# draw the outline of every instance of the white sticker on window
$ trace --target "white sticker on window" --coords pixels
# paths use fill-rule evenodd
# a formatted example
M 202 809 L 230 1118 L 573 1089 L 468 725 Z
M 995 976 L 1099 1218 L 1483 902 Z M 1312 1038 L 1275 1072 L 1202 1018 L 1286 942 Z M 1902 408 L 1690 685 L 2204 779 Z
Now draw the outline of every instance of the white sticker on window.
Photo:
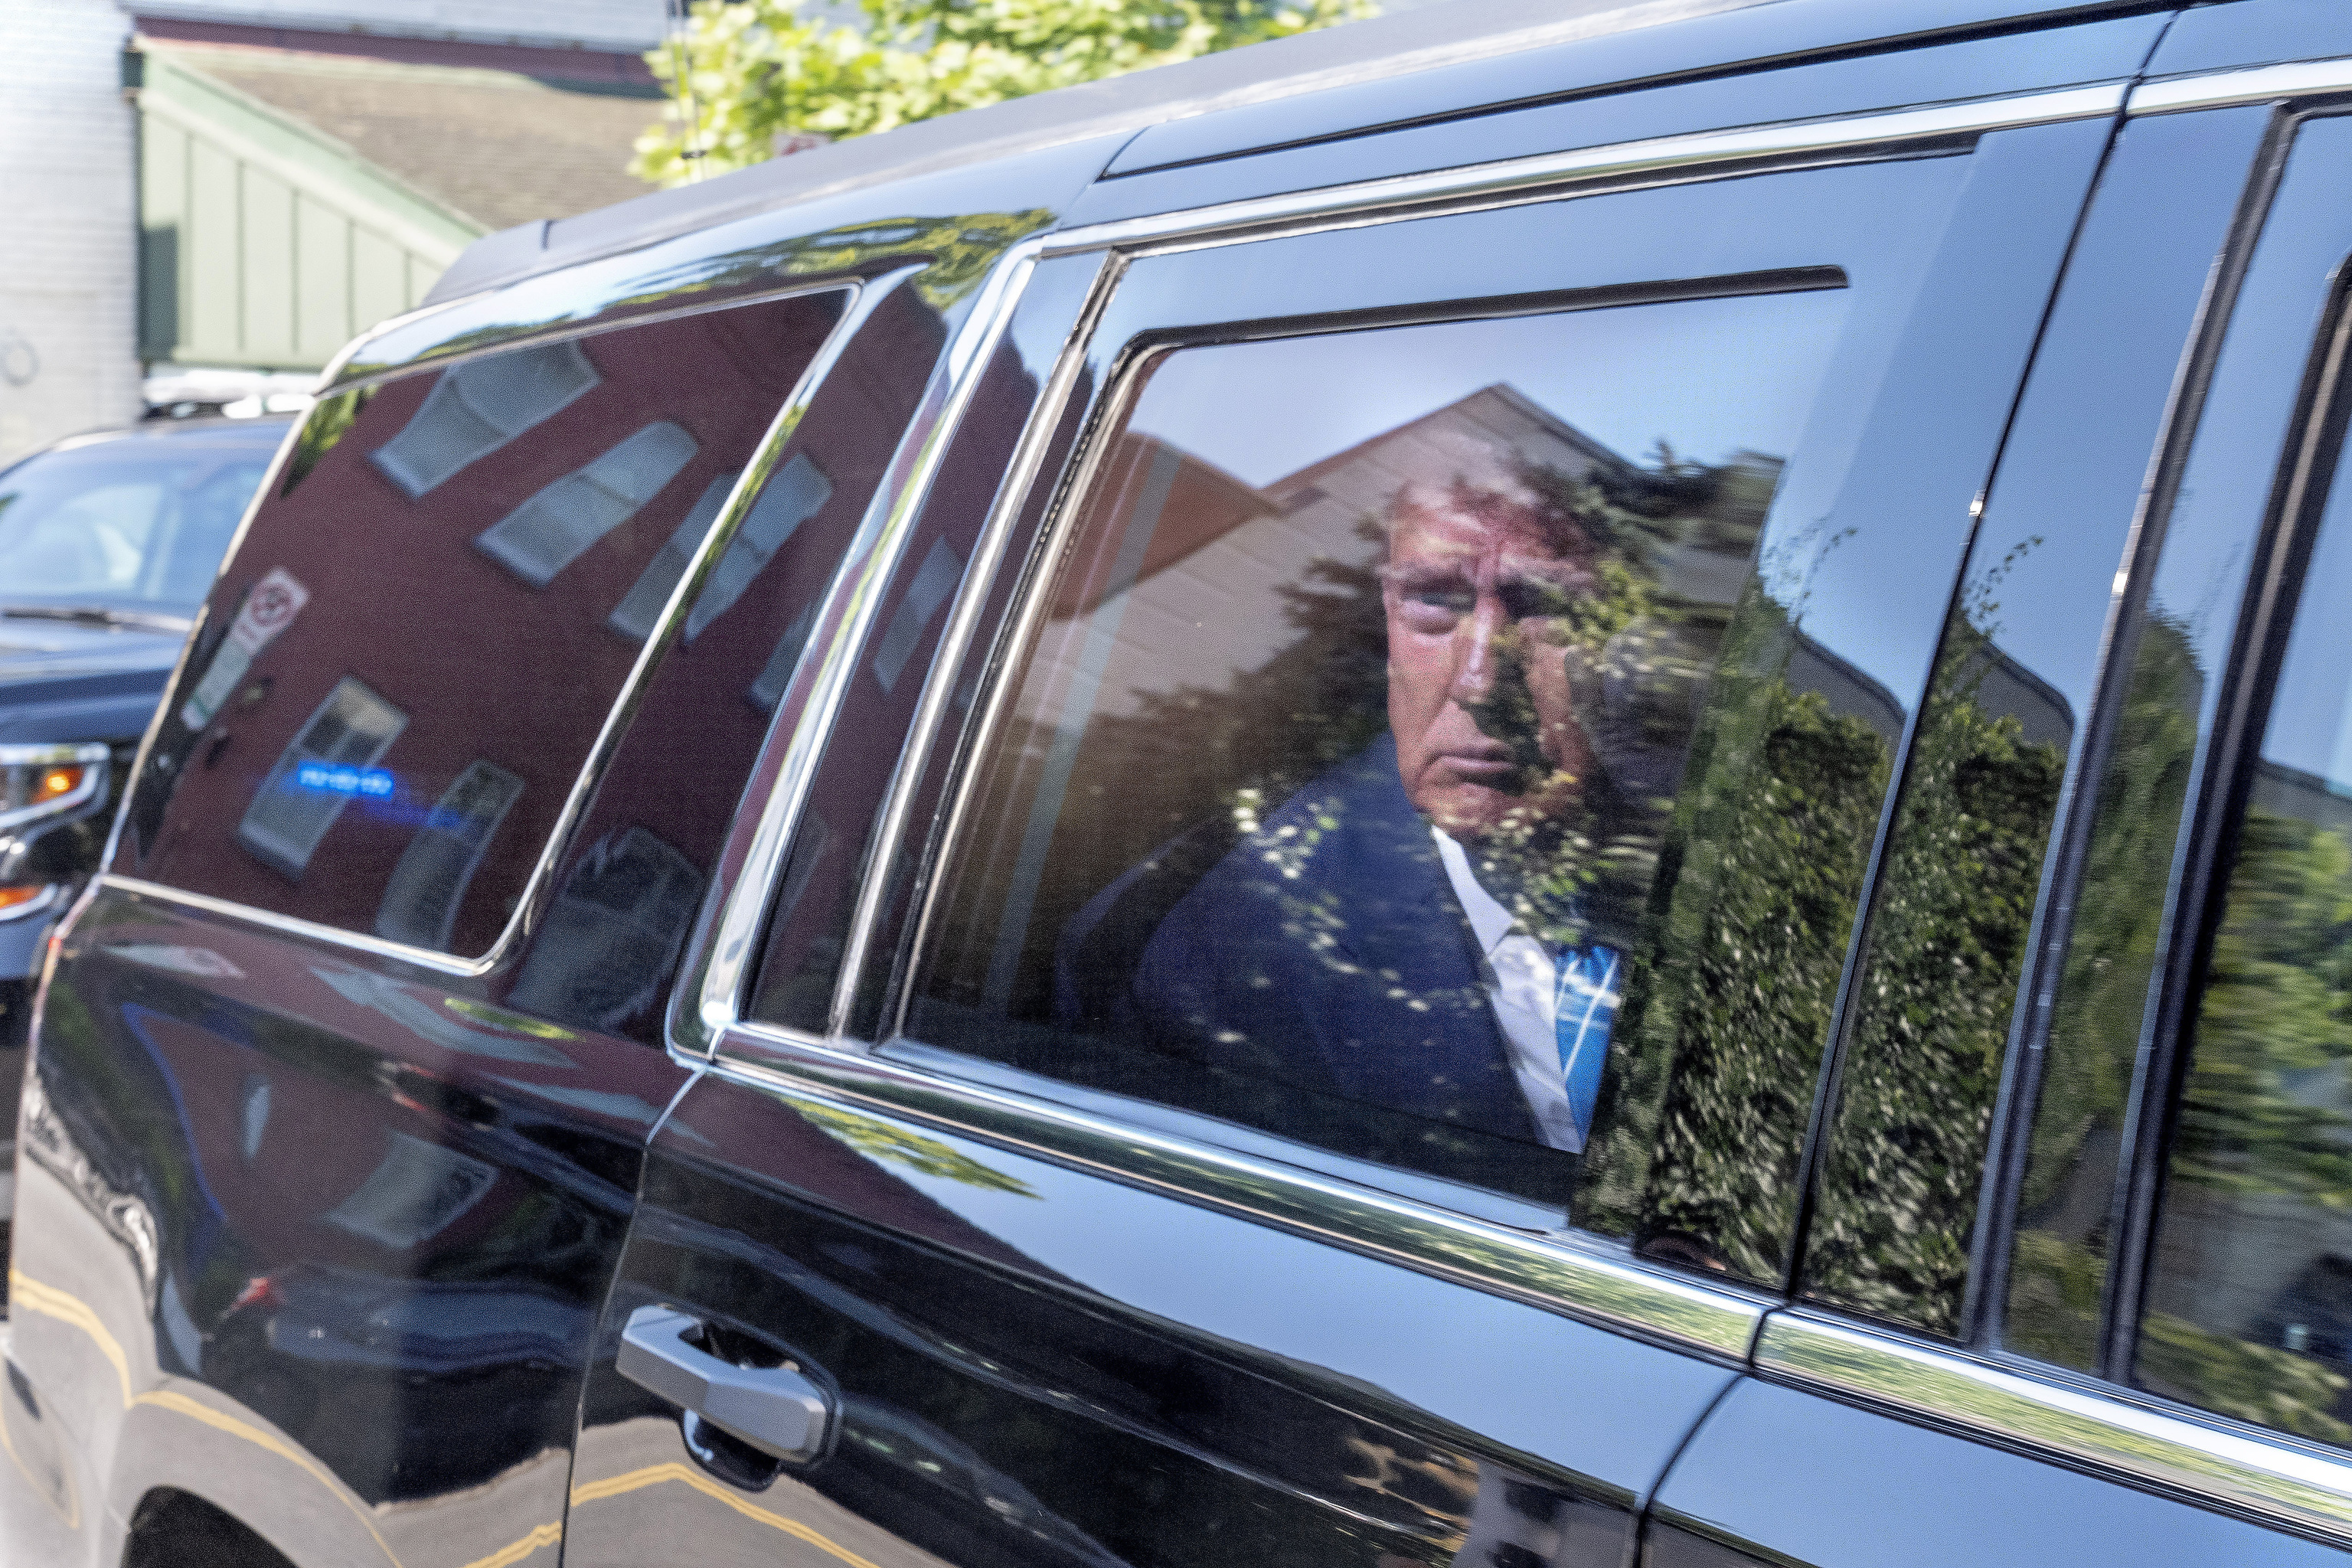
M 282 568 L 273 568 L 250 590 L 205 673 L 182 708 L 181 721 L 191 731 L 202 730 L 225 703 L 260 651 L 284 631 L 309 599 L 309 590 Z

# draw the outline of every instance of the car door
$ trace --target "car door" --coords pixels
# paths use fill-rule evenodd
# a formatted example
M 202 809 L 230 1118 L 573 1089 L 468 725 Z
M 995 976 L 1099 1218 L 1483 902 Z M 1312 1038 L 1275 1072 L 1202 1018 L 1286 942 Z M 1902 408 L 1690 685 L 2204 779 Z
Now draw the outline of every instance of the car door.
M 2342 1140 L 2341 779 L 2345 268 L 2352 235 L 2341 193 L 2352 148 L 2341 61 L 2216 74 L 2257 49 L 2352 45 L 2326 8 L 2252 5 L 2194 13 L 2155 59 L 2084 226 L 1980 525 L 1880 885 L 1862 1009 L 1846 1036 L 1796 1305 L 1768 1321 L 1750 1378 L 1716 1408 L 1660 1489 L 1648 1560 L 1659 1563 L 2334 1562 L 2352 1537 L 2344 1402 L 2347 1299 L 2333 1163 Z M 1948 879 L 1955 842 L 1974 846 L 1979 876 L 1962 889 Z
M 672 1024 L 712 1056 L 657 1132 L 583 1406 L 565 1552 L 574 1563 L 643 1563 L 688 1540 L 706 1563 L 1622 1563 L 1651 1487 L 1736 1373 L 1790 1269 L 1814 1095 L 1900 742 L 1919 710 L 1980 492 L 2081 204 L 2105 151 L 2121 88 L 1557 154 L 1564 125 L 1716 125 L 1758 105 L 1874 90 L 1862 70 L 1482 125 L 1477 143 L 1533 156 L 1374 185 L 1266 193 L 1326 157 L 1108 182 L 1002 279 L 1003 313 L 966 328 L 962 424 L 925 455 L 825 615 L 727 863 L 744 867 Z M 2039 68 L 2130 71 L 2155 35 L 2145 20 L 2043 39 Z M 1350 146 L 1352 167 L 1394 175 L 1431 152 L 1412 132 Z M 2019 85 L 1974 56 L 1900 66 L 1990 90 Z M 1160 218 L 1133 209 L 1183 190 L 1237 199 Z
M 106 876 L 58 955 L 26 1100 L 5 1442 L 89 1561 L 169 1560 L 222 1534 L 305 1564 L 551 1560 L 560 1539 L 583 1361 L 625 1227 L 646 1139 L 688 1073 L 660 1047 L 663 1007 L 740 792 L 840 558 L 919 403 L 957 289 L 926 276 L 950 237 L 971 257 L 1018 238 L 1020 213 L 835 236 L 817 278 L 793 278 L 757 234 L 644 310 L 646 258 L 468 300 L 363 345 L 280 458 L 149 741 Z

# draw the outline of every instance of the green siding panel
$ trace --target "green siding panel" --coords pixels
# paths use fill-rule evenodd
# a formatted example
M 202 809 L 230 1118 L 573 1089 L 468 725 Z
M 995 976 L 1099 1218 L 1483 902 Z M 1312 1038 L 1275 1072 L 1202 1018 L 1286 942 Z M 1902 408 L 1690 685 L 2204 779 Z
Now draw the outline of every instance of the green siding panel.
M 344 216 L 308 195 L 296 195 L 296 242 L 297 266 L 295 358 L 322 363 L 355 332 L 352 294 L 352 224 Z
M 284 183 L 250 165 L 242 169 L 240 214 L 243 263 L 241 282 L 244 353 L 264 363 L 287 363 L 296 358 L 294 327 L 297 263 L 292 190 Z
M 329 136 L 203 75 L 166 51 L 147 52 L 141 97 L 141 343 L 148 361 L 277 369 L 320 369 L 356 333 L 414 307 L 479 227 L 415 191 Z
M 237 216 L 239 208 L 239 165 L 230 153 L 196 138 L 191 147 L 189 197 L 181 253 L 187 283 L 181 338 L 190 354 L 203 363 L 235 363 L 242 360 L 241 285 L 242 258 Z
M 352 290 L 355 315 L 371 324 L 407 310 L 406 254 L 391 240 L 364 229 L 354 228 L 352 237 Z
M 181 338 L 183 304 L 181 250 L 187 210 L 189 138 L 184 131 L 160 120 L 142 126 L 141 148 L 140 342 L 142 359 L 167 359 Z

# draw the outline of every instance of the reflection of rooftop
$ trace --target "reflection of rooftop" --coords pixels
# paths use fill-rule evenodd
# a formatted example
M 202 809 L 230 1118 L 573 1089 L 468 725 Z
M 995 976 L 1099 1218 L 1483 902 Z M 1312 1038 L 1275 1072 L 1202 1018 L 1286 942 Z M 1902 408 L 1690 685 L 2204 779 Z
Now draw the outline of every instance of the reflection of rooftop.
M 1898 743 L 1906 715 L 1904 706 L 1886 687 L 1811 638 L 1799 633 L 1782 678 L 1790 688 L 1799 692 L 1816 692 L 1825 699 L 1833 713 L 1860 718 L 1893 749 Z
M 1628 473 L 1633 466 L 1615 452 L 1546 410 L 1507 384 L 1496 384 L 1315 462 L 1265 486 L 1265 493 L 1277 510 L 1292 513 L 1334 493 L 1352 496 L 1365 510 L 1377 510 L 1403 483 L 1430 482 L 1433 474 L 1490 468 L 1498 453 L 1585 478 L 1598 468 Z
M 2250 804 L 2254 808 L 2315 824 L 2318 828 L 2352 837 L 2352 798 L 2343 793 L 2345 787 L 2323 776 L 2266 760 L 2257 764 Z
M 1835 712 L 1860 718 L 1892 748 L 1898 743 L 1906 716 L 1904 705 L 1885 686 L 1820 643 L 1800 633 L 1784 678 L 1797 690 L 1821 692 Z M 1972 695 L 1978 709 L 1990 716 L 2018 719 L 2024 745 L 2052 744 L 2065 752 L 2071 742 L 2074 722 L 2070 706 L 2062 693 L 2014 659 L 1996 649 L 1975 675 Z
M 1139 684 L 1155 692 L 1223 689 L 1240 673 L 1258 669 L 1296 638 L 1283 589 L 1329 587 L 1331 575 L 1368 571 L 1380 557 L 1381 542 L 1364 531 L 1406 483 L 1443 483 L 1458 474 L 1487 474 L 1516 460 L 1547 465 L 1583 479 L 1598 468 L 1630 471 L 1627 460 L 1507 385 L 1496 384 L 1292 472 L 1259 489 L 1196 456 L 1144 435 L 1125 436 L 1098 482 L 1105 497 L 1125 497 L 1136 527 L 1151 531 L 1141 560 L 1124 568 L 1106 556 L 1082 566 L 1062 590 L 1056 616 L 1077 615 L 1122 594 L 1128 600 L 1113 619 L 1119 649 L 1097 704 L 1097 712 L 1132 712 Z
M 2061 692 L 2020 662 L 1994 647 L 1975 687 L 1975 701 L 1987 713 L 2015 718 L 2020 721 L 2026 744 L 2054 744 L 2063 752 L 2070 746 L 2074 725 L 2071 705 Z

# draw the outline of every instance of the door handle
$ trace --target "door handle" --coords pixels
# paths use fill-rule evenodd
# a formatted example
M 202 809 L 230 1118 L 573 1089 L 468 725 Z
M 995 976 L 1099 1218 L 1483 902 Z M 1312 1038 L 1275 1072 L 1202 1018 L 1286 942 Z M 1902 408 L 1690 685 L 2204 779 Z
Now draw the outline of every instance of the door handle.
M 784 1461 L 805 1461 L 823 1452 L 834 1409 L 833 1395 L 796 1367 L 750 1368 L 735 1365 L 692 1344 L 687 1337 L 701 1326 L 693 1317 L 667 1307 L 647 1305 L 634 1311 L 625 1324 L 615 1365 L 620 1374 L 765 1454 Z

